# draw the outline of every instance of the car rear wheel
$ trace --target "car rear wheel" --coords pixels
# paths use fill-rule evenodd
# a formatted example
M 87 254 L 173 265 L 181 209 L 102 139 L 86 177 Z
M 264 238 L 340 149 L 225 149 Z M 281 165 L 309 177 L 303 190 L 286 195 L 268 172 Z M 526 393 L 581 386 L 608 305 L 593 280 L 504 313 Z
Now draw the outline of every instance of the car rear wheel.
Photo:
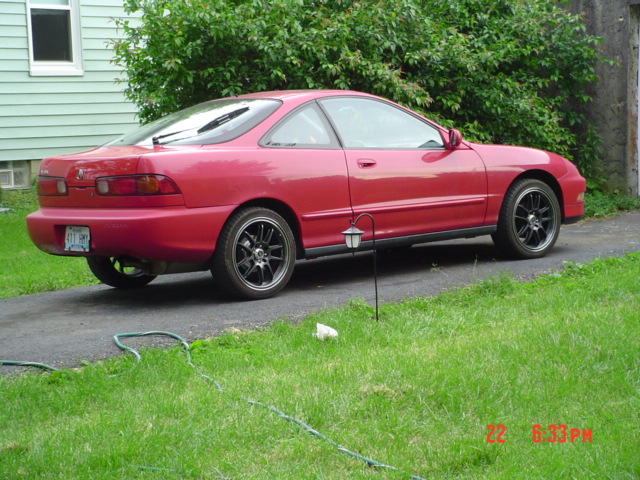
M 288 282 L 295 266 L 296 248 L 294 236 L 286 220 L 274 211 L 265 208 L 253 207 L 239 211 L 228 220 L 219 237 L 214 257 L 212 273 L 220 288 L 231 295 L 247 299 L 263 299 L 274 295 L 282 289 Z
M 509 256 L 522 259 L 538 258 L 547 254 L 554 245 L 558 237 L 561 221 L 560 205 L 554 192 L 548 185 L 541 181 L 534 179 L 523 179 L 515 182 L 510 188 L 505 196 L 500 213 L 496 232 L 492 236 L 495 245 L 503 252 Z
M 143 287 L 156 278 L 156 276 L 146 274 L 142 269 L 128 266 L 115 257 L 110 257 L 88 256 L 87 261 L 88 265 L 92 273 L 102 282 L 113 287 L 127 289 Z

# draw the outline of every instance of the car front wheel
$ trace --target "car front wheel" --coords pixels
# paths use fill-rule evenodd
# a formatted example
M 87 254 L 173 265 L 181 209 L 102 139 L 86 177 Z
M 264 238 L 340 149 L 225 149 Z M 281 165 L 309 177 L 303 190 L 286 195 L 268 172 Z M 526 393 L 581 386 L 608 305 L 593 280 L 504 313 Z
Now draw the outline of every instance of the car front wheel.
M 117 288 L 127 289 L 143 287 L 156 278 L 156 276 L 145 274 L 143 270 L 135 267 L 127 266 L 115 257 L 110 257 L 88 256 L 87 262 L 90 269 L 94 276 L 107 285 Z
M 295 266 L 296 248 L 294 236 L 286 220 L 272 210 L 257 207 L 253 207 L 238 211 L 228 220 L 219 237 L 213 261 L 212 273 L 216 282 L 221 289 L 234 296 L 249 299 L 263 299 L 274 295 L 282 289 L 288 282 Z
M 505 196 L 500 213 L 496 232 L 492 236 L 495 245 L 504 253 L 511 257 L 523 259 L 539 258 L 547 254 L 554 245 L 558 237 L 561 221 L 560 205 L 554 192 L 548 185 L 541 181 L 534 179 L 523 179 L 515 182 L 510 188 Z

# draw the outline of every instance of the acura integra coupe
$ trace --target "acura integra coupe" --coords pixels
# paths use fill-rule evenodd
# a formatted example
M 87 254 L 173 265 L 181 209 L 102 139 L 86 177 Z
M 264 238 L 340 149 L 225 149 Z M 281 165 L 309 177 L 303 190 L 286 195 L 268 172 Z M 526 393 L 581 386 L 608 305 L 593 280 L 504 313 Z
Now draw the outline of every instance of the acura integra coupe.
M 37 182 L 40 209 L 27 217 L 28 232 L 36 246 L 49 254 L 86 257 L 90 269 L 100 281 L 117 288 L 143 287 L 160 274 L 210 270 L 220 290 L 241 298 L 258 299 L 273 296 L 289 282 L 296 260 L 348 252 L 342 233 L 364 212 L 375 218 L 375 232 L 366 230 L 361 249 L 373 249 L 372 234 L 378 250 L 440 240 L 491 235 L 500 254 L 526 260 L 543 256 L 555 245 L 561 224 L 575 222 L 583 216 L 585 181 L 571 162 L 555 154 L 529 148 L 475 144 L 462 139 L 459 131 L 445 128 L 397 104 L 372 95 L 350 91 L 281 91 L 245 95 L 202 103 L 152 122 L 103 146 L 85 152 L 48 158 L 42 161 Z

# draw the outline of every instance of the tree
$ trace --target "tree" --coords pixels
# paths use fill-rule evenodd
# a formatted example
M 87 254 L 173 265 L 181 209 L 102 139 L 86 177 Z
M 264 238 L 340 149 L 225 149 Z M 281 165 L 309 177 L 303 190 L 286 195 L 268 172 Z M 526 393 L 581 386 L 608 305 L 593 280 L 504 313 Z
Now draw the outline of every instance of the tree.
M 126 11 L 140 16 L 139 21 L 119 20 L 124 38 L 114 41 L 115 61 L 125 71 L 128 84 L 124 94 L 137 105 L 143 123 L 204 100 L 254 91 L 286 89 L 329 88 L 361 90 L 386 97 L 421 112 L 446 126 L 457 126 L 467 138 L 484 142 L 511 143 L 551 150 L 573 159 L 589 174 L 597 145 L 583 115 L 574 111 L 573 105 L 590 101 L 584 86 L 596 80 L 594 66 L 599 59 L 596 49 L 599 39 L 586 34 L 580 17 L 568 13 L 553 0 L 322 0 L 125 0 Z

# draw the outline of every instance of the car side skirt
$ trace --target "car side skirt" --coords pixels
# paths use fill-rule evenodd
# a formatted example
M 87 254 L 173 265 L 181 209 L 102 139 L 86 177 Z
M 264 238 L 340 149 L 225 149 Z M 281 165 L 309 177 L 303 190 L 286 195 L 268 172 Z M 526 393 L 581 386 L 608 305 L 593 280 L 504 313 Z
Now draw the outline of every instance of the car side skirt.
M 430 233 L 399 237 L 376 239 L 376 250 L 402 247 L 411 245 L 431 242 L 464 238 L 471 238 L 484 235 L 489 235 L 495 232 L 497 228 L 496 224 L 490 226 L 486 226 Z M 338 245 L 334 245 L 310 248 L 304 250 L 304 259 L 311 259 L 331 255 L 350 253 L 350 251 L 344 243 Z M 357 251 L 373 250 L 373 240 L 368 240 L 362 242 Z
M 576 215 L 578 216 L 569 217 L 564 219 L 563 224 L 567 225 L 572 224 L 574 224 L 582 220 L 583 219 L 583 215 Z

